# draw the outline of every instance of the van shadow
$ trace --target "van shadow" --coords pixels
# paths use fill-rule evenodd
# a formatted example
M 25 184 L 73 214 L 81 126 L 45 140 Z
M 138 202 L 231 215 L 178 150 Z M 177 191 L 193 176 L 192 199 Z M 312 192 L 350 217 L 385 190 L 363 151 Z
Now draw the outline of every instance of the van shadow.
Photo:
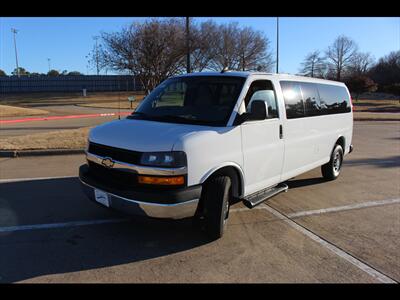
M 395 168 L 400 167 L 400 156 L 389 156 L 391 157 L 379 158 L 372 158 L 358 159 L 344 160 L 344 165 L 357 166 L 369 165 L 374 167 L 381 168 Z
M 288 185 L 289 189 L 293 189 L 297 188 L 304 187 L 312 185 L 318 185 L 316 184 L 326 183 L 326 180 L 322 177 L 314 177 L 316 178 L 297 179 L 291 179 L 285 182 Z
M 121 265 L 153 259 L 195 248 L 210 242 L 202 233 L 194 229 L 190 219 L 173 221 L 140 218 L 136 217 L 116 223 L 110 224 L 44 229 L 5 232 L 4 228 L 12 226 L 69 222 L 83 220 L 126 219 L 126 216 L 103 208 L 89 201 L 81 191 L 77 177 L 64 179 L 40 180 L 0 184 L 0 282 L 13 282 L 30 279 L 40 276 L 90 270 Z M 142 275 L 132 271 L 129 281 L 136 282 Z M 146 265 L 141 265 L 140 270 L 146 270 Z M 129 268 L 137 268 L 134 264 Z

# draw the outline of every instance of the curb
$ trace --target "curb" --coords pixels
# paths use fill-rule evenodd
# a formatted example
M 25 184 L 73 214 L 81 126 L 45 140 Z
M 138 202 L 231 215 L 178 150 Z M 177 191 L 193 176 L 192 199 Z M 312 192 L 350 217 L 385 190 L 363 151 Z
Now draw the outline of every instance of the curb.
M 86 150 L 82 149 L 53 149 L 49 150 L 0 150 L 0 157 L 20 157 L 39 156 L 63 155 L 84 154 Z

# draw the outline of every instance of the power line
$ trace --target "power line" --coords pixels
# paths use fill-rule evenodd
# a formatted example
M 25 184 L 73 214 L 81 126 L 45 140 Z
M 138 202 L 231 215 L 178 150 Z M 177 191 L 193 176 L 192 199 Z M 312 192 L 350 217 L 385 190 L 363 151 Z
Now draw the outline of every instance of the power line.
M 15 52 L 16 62 L 17 76 L 20 77 L 20 75 L 18 63 L 17 47 L 16 44 L 16 35 L 18 31 L 17 29 L 13 28 L 11 28 L 11 32 L 13 33 L 14 40 L 14 44 Z

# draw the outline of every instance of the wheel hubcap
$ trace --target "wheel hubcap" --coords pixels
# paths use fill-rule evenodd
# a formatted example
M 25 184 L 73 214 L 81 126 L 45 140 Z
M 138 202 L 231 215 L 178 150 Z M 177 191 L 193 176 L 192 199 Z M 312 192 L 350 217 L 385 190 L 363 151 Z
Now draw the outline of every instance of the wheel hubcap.
M 339 173 L 341 167 L 341 163 L 342 161 L 341 156 L 339 152 L 337 152 L 334 157 L 333 164 L 333 166 L 335 173 Z
M 224 226 L 226 222 L 228 217 L 229 207 L 229 203 L 227 200 L 226 203 L 224 207 Z

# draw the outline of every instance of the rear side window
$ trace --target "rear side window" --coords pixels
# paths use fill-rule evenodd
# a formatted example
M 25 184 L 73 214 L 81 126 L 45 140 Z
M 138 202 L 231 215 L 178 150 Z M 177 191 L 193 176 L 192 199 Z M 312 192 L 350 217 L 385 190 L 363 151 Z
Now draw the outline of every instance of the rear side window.
M 333 114 L 350 112 L 351 110 L 350 101 L 349 96 L 345 87 L 341 86 L 336 86 L 324 84 L 317 84 L 320 98 L 321 112 L 323 114 Z
M 303 98 L 305 113 L 306 116 L 317 116 L 322 114 L 321 108 L 320 105 L 320 101 L 318 92 L 317 85 L 313 83 L 303 82 L 299 85 L 301 85 L 302 94 Z
M 346 113 L 351 111 L 351 105 L 349 96 L 345 87 L 341 86 L 332 85 L 307 82 L 281 81 L 280 83 L 282 88 L 286 111 L 287 119 L 333 114 Z
M 291 119 L 304 117 L 305 113 L 303 99 L 301 91 L 301 87 L 299 82 L 281 81 L 280 83 L 282 90 L 284 98 L 287 119 Z

